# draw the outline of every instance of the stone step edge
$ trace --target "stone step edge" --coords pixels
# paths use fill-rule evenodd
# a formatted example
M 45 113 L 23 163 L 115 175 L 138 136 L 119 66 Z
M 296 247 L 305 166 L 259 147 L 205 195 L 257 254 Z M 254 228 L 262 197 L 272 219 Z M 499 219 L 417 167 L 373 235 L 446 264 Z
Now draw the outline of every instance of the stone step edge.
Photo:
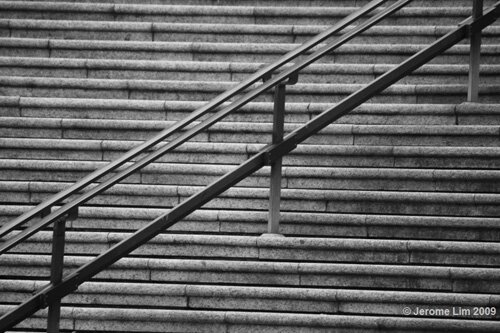
M 262 260 L 270 257 L 261 258 L 258 251 L 266 249 L 270 251 L 283 249 L 301 251 L 359 251 L 392 252 L 406 253 L 410 256 L 413 251 L 422 252 L 431 252 L 437 254 L 465 254 L 470 255 L 477 254 L 497 256 L 500 254 L 500 244 L 492 242 L 455 241 L 370 239 L 350 238 L 317 238 L 289 236 L 281 237 L 210 235 L 172 234 L 160 234 L 143 246 L 194 246 L 233 247 L 255 249 L 255 257 L 244 257 L 247 259 Z M 108 247 L 117 243 L 130 236 L 132 233 L 114 232 L 106 232 L 66 231 L 67 246 L 74 244 L 101 244 Z M 25 244 L 34 243 L 39 244 L 52 242 L 52 231 L 40 231 L 29 239 Z M 15 231 L 12 235 L 18 234 Z
M 156 71 L 204 72 L 239 73 L 253 73 L 265 66 L 265 63 L 205 61 L 127 60 L 101 59 L 64 58 L 7 57 L 0 55 L 0 67 L 8 67 L 64 69 L 107 70 Z M 390 64 L 340 64 L 314 63 L 302 70 L 301 73 L 308 74 L 331 74 L 348 75 L 352 74 L 373 75 L 382 74 L 395 67 Z M 413 74 L 432 75 L 467 75 L 469 66 L 464 64 L 426 64 L 413 72 Z M 500 65 L 484 64 L 481 67 L 481 75 L 500 75 Z M 286 65 L 282 68 L 290 67 Z
M 75 89 L 124 90 L 160 91 L 165 92 L 171 91 L 191 93 L 221 93 L 235 86 L 235 82 L 227 81 L 208 81 L 190 80 L 192 81 L 141 79 L 137 80 L 129 79 L 57 78 L 47 77 L 0 76 L 0 84 L 6 87 L 22 87 L 52 89 Z M 439 84 L 394 84 L 377 95 L 428 95 L 467 94 L 467 84 Z M 363 88 L 368 84 L 355 84 L 307 83 L 300 83 L 289 87 L 287 91 L 289 95 L 302 94 L 318 96 L 324 94 L 336 94 L 345 95 L 353 93 Z M 497 94 L 500 89 L 500 84 L 482 84 L 479 88 L 479 94 Z M 244 90 L 248 91 L 259 86 L 257 83 Z M 262 96 L 270 95 L 267 93 Z
M 304 36 L 311 36 L 322 32 L 330 27 L 326 25 L 282 24 L 248 24 L 226 23 L 202 23 L 192 24 L 172 22 L 154 22 L 120 21 L 72 20 L 30 19 L 24 19 L 0 18 L 0 28 L 14 30 L 19 29 L 30 30 L 45 30 L 103 32 L 138 32 L 154 34 L 163 33 L 186 33 L 232 35 L 236 34 L 243 35 L 275 35 L 295 37 Z M 430 38 L 438 38 L 454 29 L 453 25 L 392 25 L 376 25 L 364 34 L 372 37 L 390 36 L 426 36 Z M 490 25 L 483 30 L 483 38 L 492 38 L 500 35 L 500 26 Z M 345 29 L 353 28 L 355 26 L 349 26 Z
M 338 274 L 369 276 L 380 275 L 391 277 L 434 278 L 454 280 L 479 280 L 483 282 L 490 281 L 498 282 L 500 278 L 500 268 L 448 266 L 412 265 L 404 264 L 398 265 L 392 264 L 346 263 L 320 263 L 298 262 L 224 260 L 216 259 L 177 259 L 155 258 L 135 258 L 125 257 L 113 264 L 110 269 L 122 270 L 127 269 L 185 271 L 235 272 L 246 273 L 254 272 L 261 273 L 318 275 L 325 274 L 340 275 Z M 17 254 L 7 254 L 0 256 L 0 264 L 5 267 L 13 266 L 20 267 L 50 267 L 51 255 Z M 93 256 L 70 256 L 65 256 L 65 265 L 69 268 L 80 267 L 96 257 Z
M 200 327 L 195 325 L 203 324 L 222 325 L 221 329 L 227 332 L 233 332 L 230 327 L 236 325 L 247 328 L 257 324 L 259 328 L 281 327 L 295 328 L 300 327 L 335 328 L 381 329 L 437 330 L 460 332 L 491 332 L 500 328 L 498 321 L 490 321 L 459 319 L 406 318 L 398 317 L 307 314 L 248 312 L 223 311 L 167 310 L 133 309 L 119 309 L 63 307 L 61 313 L 63 320 L 63 328 L 75 330 L 81 325 L 84 330 L 88 321 L 97 322 L 109 320 L 115 323 L 144 322 L 150 325 L 167 322 L 174 323 L 184 323 L 189 326 Z M 5 313 L 15 307 L 0 305 L 0 313 Z M 35 318 L 45 318 L 47 310 L 42 310 L 36 314 Z M 63 319 L 71 319 L 66 324 Z
M 500 302 L 500 295 L 467 293 L 394 291 L 352 289 L 277 287 L 225 286 L 211 285 L 154 283 L 114 282 L 94 282 L 90 281 L 80 286 L 75 294 L 105 294 L 148 296 L 154 295 L 167 296 L 202 297 L 246 297 L 268 299 L 292 299 L 318 301 L 345 302 L 361 302 L 400 303 L 433 305 L 478 306 L 498 306 Z M 0 279 L 0 292 L 20 292 L 33 293 L 45 286 L 48 281 L 36 281 Z
M 379 168 L 359 167 L 355 168 L 347 167 L 326 167 L 322 166 L 305 168 L 298 166 L 283 166 L 283 177 L 299 177 L 320 178 L 324 177 L 347 178 L 351 177 L 356 178 L 363 178 L 392 177 L 396 179 L 435 180 L 440 180 L 447 179 L 451 180 L 466 179 L 498 179 L 500 175 L 500 170 L 471 170 L 439 169 L 433 168 L 429 169 L 407 168 L 403 170 L 396 168 Z M 0 159 L 0 169 L 4 169 L 54 171 L 92 171 L 107 164 L 107 162 L 95 161 L 44 160 L 40 159 L 35 162 L 30 159 Z M 147 173 L 161 173 L 165 174 L 181 172 L 186 175 L 193 174 L 216 175 L 227 173 L 233 169 L 235 165 L 223 164 L 209 164 L 163 163 L 155 162 L 142 169 Z M 269 176 L 269 167 L 264 167 L 261 171 L 257 171 L 254 175 L 259 176 Z M 132 164 L 127 163 L 123 168 Z
M 495 158 L 500 157 L 500 147 L 453 147 L 431 146 L 374 146 L 330 145 L 307 144 L 309 145 L 300 145 L 290 154 L 291 156 L 304 155 L 340 154 L 350 156 L 377 156 L 400 157 L 453 157 L 482 157 Z M 8 138 L 0 138 L 0 147 L 7 149 L 46 149 L 95 150 L 99 151 L 108 150 L 120 151 L 133 149 L 144 141 L 102 140 L 52 139 Z M 189 153 L 195 153 L 204 152 L 234 154 L 253 154 L 259 152 L 266 144 L 238 143 L 226 143 L 188 142 L 178 148 L 178 152 Z M 162 147 L 164 143 L 157 146 Z
M 206 104 L 206 102 L 198 101 L 141 100 L 117 99 L 62 98 L 42 97 L 0 96 L 0 107 L 35 108 L 65 108 L 86 109 L 133 110 L 156 111 L 174 111 L 178 110 L 190 112 Z M 420 114 L 433 115 L 488 114 L 496 115 L 500 113 L 500 104 L 471 103 L 466 102 L 459 104 L 405 104 L 391 103 L 383 104 L 365 103 L 353 110 L 350 114 L 398 114 L 405 115 Z M 330 107 L 331 103 L 297 103 L 289 102 L 287 106 L 287 112 L 297 113 L 312 112 L 321 112 Z M 249 109 L 256 112 L 271 112 L 274 104 L 270 102 L 251 102 L 241 110 Z M 222 106 L 230 104 L 226 103 Z
M 355 168 L 343 167 L 316 167 L 284 166 L 282 170 L 283 177 L 331 178 L 342 179 L 373 179 L 388 178 L 396 180 L 410 180 L 435 181 L 452 180 L 457 181 L 461 179 L 476 180 L 500 180 L 500 170 L 467 170 L 445 169 L 427 169 L 375 168 L 359 167 Z M 48 160 L 0 159 L 0 170 L 10 169 L 24 172 L 35 171 L 72 172 L 91 172 L 108 164 L 108 162 L 88 161 Z M 152 174 L 174 174 L 219 176 L 234 169 L 234 165 L 222 164 L 200 164 L 170 163 L 153 163 L 140 170 L 141 173 Z M 254 176 L 269 177 L 269 167 L 265 167 L 253 174 Z M 126 163 L 119 171 L 127 167 L 132 163 Z
M 324 213 L 309 213 L 304 215 L 299 212 L 281 212 L 281 222 L 287 224 L 299 224 L 304 223 L 309 224 L 367 226 L 423 227 L 482 228 L 490 230 L 500 229 L 500 218 L 484 217 L 457 217 L 433 216 L 387 215 L 348 214 Z M 151 220 L 164 213 L 165 209 L 124 207 L 119 208 L 91 206 L 81 206 L 79 213 L 80 218 L 87 219 L 103 218 L 120 219 Z M 237 221 L 251 223 L 267 223 L 269 213 L 265 212 L 236 210 L 215 210 L 200 209 L 182 220 L 195 222 L 199 221 L 230 222 Z M 15 217 L 34 207 L 33 205 L 0 205 L 0 215 Z
M 109 4 L 136 4 L 140 1 L 140 3 L 151 4 L 172 3 L 180 2 L 184 3 L 184 0 L 143 0 L 143 1 L 137 0 L 51 0 L 51 2 L 58 3 L 63 2 L 78 3 L 82 3 L 86 4 L 90 3 Z M 240 0 L 195 0 L 195 2 L 204 3 L 215 5 L 219 2 L 226 2 L 235 4 L 245 2 Z M 321 3 L 322 0 L 286 0 L 280 2 L 287 4 L 299 2 L 310 3 Z M 418 3 L 417 7 L 436 2 L 431 0 L 418 0 L 408 5 L 411 6 Z M 360 5 L 368 2 L 368 0 L 342 0 L 343 6 L 347 3 L 357 3 Z M 453 6 L 463 3 L 470 4 L 468 0 L 457 1 L 449 0 L 443 0 L 439 3 L 448 3 L 453 1 Z M 270 3 L 273 7 L 281 3 L 271 0 L 260 0 L 264 3 Z M 13 1 L 18 1 L 22 2 L 31 1 L 40 1 L 38 0 L 10 0 Z M 486 0 L 485 4 L 494 3 L 497 1 L 491 0 Z M 251 2 L 255 2 L 255 0 L 248 0 Z M 271 7 L 270 5 L 265 7 Z
M 495 205 L 500 199 L 500 194 L 487 193 L 427 192 L 418 192 L 396 191 L 338 190 L 296 189 L 282 189 L 282 200 L 299 200 L 322 201 L 339 200 L 343 201 L 398 202 L 417 202 L 437 205 L 450 204 L 455 206 L 459 204 L 470 205 Z M 117 184 L 106 192 L 107 195 L 148 195 L 177 198 L 179 200 L 192 195 L 204 188 L 204 186 L 197 186 L 157 185 L 153 190 L 150 185 L 134 184 Z M 61 182 L 18 181 L 0 181 L 0 190 L 4 192 L 38 193 L 57 192 L 64 190 L 74 183 Z M 268 188 L 234 187 L 219 195 L 218 199 L 252 199 L 263 200 L 268 199 Z M 91 184 L 88 189 L 94 188 L 96 184 Z
M 500 137 L 500 125 L 376 125 L 354 124 L 330 124 L 317 135 L 369 135 L 392 136 L 397 135 L 422 136 L 483 136 Z M 1 128 L 57 129 L 64 130 L 76 129 L 92 131 L 107 130 L 120 131 L 124 130 L 139 131 L 159 131 L 169 127 L 176 123 L 175 121 L 153 120 L 99 119 L 40 118 L 31 117 L 1 117 L 2 122 Z M 206 131 L 201 133 L 211 132 L 253 134 L 272 134 L 272 123 L 266 123 L 228 122 L 222 121 L 213 125 Z M 289 123 L 284 126 L 285 134 L 299 128 L 302 124 Z M 185 128 L 187 129 L 200 123 L 196 121 Z
M 48 38 L 6 38 L 2 37 L 0 40 L 0 47 L 8 47 L 39 48 L 51 50 L 61 49 L 70 50 L 91 50 L 124 51 L 185 52 L 201 53 L 205 52 L 216 53 L 225 53 L 229 52 L 259 54 L 283 54 L 292 50 L 301 45 L 300 44 L 248 43 L 218 43 L 196 42 L 163 42 L 119 41 L 87 40 L 68 40 Z M 341 54 L 351 54 L 357 52 L 361 52 L 365 54 L 406 54 L 410 55 L 420 51 L 421 46 L 412 44 L 368 44 L 347 44 L 337 50 L 336 53 Z M 469 45 L 454 45 L 443 54 L 453 54 L 469 56 Z M 500 44 L 493 45 L 482 45 L 481 51 L 482 55 L 488 56 L 490 55 L 497 56 L 500 51 Z M 325 45 L 320 45 L 312 49 L 308 52 L 310 53 Z
M 2 2 L 0 4 L 0 9 L 5 10 L 17 10 L 21 11 L 26 10 L 66 12 L 70 11 L 92 13 L 90 12 L 116 14 L 148 14 L 159 15 L 163 14 L 176 15 L 184 15 L 203 16 L 207 15 L 242 16 L 292 16 L 321 17 L 325 16 L 344 17 L 356 11 L 358 7 L 335 7 L 331 6 L 327 7 L 308 7 L 242 6 L 212 6 L 206 5 L 202 6 L 190 5 L 153 5 L 143 4 L 139 5 L 127 4 L 110 4 L 96 3 L 92 4 L 80 3 L 70 3 L 50 2 L 33 1 L 23 2 L 18 1 L 12 2 Z M 426 16 L 435 17 L 449 16 L 458 17 L 466 17 L 470 16 L 470 9 L 458 7 L 434 7 L 430 9 L 426 7 L 408 7 L 400 10 L 394 15 L 404 17 Z

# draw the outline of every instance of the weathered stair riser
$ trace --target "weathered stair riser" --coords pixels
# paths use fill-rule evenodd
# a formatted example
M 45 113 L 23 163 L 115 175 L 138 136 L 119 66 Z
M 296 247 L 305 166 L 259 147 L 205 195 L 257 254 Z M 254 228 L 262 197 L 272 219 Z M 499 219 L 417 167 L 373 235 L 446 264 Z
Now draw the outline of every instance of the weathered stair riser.
M 482 41 L 480 103 L 466 103 L 470 48 L 466 39 L 302 144 L 283 160 L 281 231 L 286 237 L 260 237 L 267 229 L 270 168 L 263 168 L 88 282 L 62 301 L 61 330 L 71 332 L 382 332 L 495 332 L 500 330 L 500 204 L 500 27 L 497 23 L 485 29 Z M 104 0 L 0 1 L 0 226 L 180 120 L 213 98 L 349 14 L 369 1 L 275 0 Z M 67 222 L 65 272 L 70 273 L 246 160 L 271 141 L 273 110 L 271 91 L 80 208 L 77 220 Z M 471 14 L 471 0 L 442 1 L 418 0 L 301 72 L 297 85 L 287 87 L 285 129 L 287 134 L 379 76 L 452 29 Z M 0 257 L 0 315 L 8 311 L 45 285 L 50 277 L 51 229 L 45 230 Z M 46 332 L 46 309 L 20 323 L 13 331 Z M 474 306 L 489 314 L 473 315 Z M 450 313 L 428 313 L 439 308 Z

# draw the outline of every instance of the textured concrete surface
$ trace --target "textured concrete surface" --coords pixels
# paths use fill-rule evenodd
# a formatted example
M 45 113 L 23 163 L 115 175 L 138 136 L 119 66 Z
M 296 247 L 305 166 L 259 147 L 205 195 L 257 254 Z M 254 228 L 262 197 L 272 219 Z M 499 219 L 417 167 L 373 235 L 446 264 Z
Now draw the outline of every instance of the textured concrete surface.
M 467 42 L 460 43 L 305 142 L 284 158 L 280 230 L 286 237 L 263 237 L 268 219 L 269 167 L 265 167 L 98 275 L 63 300 L 61 328 L 69 331 L 228 332 L 377 332 L 391 330 L 413 332 L 498 332 L 498 315 L 477 317 L 464 313 L 455 316 L 403 315 L 403 308 L 430 310 L 479 307 L 500 309 L 499 254 L 500 83 L 500 29 L 498 23 L 484 30 L 481 63 L 481 104 L 465 102 L 469 52 Z M 193 112 L 210 100 L 368 1 L 283 0 L 151 0 L 138 2 L 132 0 L 0 1 L 0 226 Z M 111 189 L 81 208 L 78 220 L 68 222 L 65 273 L 73 271 L 240 164 L 271 141 L 272 108 L 271 91 Z M 297 85 L 287 87 L 285 133 L 289 133 L 455 27 L 471 11 L 469 0 L 418 1 L 301 72 Z M 52 230 L 46 229 L 0 258 L 0 314 L 46 285 L 49 275 Z M 19 324 L 18 330 L 44 332 L 46 309 Z

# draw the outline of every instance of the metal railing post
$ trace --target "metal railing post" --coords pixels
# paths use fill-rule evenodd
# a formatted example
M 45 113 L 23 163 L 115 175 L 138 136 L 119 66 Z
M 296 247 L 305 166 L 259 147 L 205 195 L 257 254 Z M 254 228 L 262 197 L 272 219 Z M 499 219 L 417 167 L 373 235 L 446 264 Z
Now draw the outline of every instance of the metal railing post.
M 469 70 L 468 91 L 467 102 L 478 102 L 479 98 L 479 87 L 480 65 L 481 36 L 481 30 L 470 33 L 470 63 Z M 479 18 L 483 15 L 483 0 L 473 0 L 472 15 L 473 19 L 475 20 Z
M 275 234 L 279 234 L 280 210 L 282 167 L 282 158 L 280 158 L 271 164 L 270 181 L 270 197 L 269 210 L 268 233 Z M 274 96 L 273 123 L 272 144 L 278 144 L 283 140 L 284 132 L 284 118 L 285 106 L 286 84 L 283 83 L 276 86 Z
M 282 169 L 282 157 L 271 163 L 270 182 L 270 199 L 269 208 L 268 233 L 271 234 L 279 234 L 280 214 L 281 191 Z M 286 96 L 286 86 L 295 84 L 299 78 L 297 74 L 285 81 L 279 84 L 275 88 L 274 97 L 273 120 L 272 145 L 283 142 L 284 132 L 285 102 Z
M 67 222 L 76 219 L 79 211 L 76 209 L 72 211 L 65 217 L 59 220 L 54 223 L 52 243 L 52 249 L 50 279 L 50 283 L 54 286 L 58 284 L 62 281 L 64 260 L 65 236 Z M 47 320 L 47 333 L 59 333 L 60 327 L 60 315 L 61 299 L 57 298 L 56 300 L 52 301 L 49 305 Z

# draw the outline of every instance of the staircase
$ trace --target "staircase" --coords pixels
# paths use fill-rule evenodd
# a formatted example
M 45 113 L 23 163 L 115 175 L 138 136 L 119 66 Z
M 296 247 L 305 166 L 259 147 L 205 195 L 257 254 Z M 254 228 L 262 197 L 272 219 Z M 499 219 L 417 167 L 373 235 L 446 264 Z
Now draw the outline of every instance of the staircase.
M 500 43 L 500 24 L 485 29 L 482 42 L 480 103 L 466 103 L 469 48 L 467 41 L 453 48 L 297 147 L 283 162 L 281 231 L 285 237 L 266 235 L 269 203 L 269 168 L 262 169 L 97 276 L 62 300 L 61 327 L 62 332 L 329 332 L 500 332 Z M 0 226 L 128 151 L 250 75 L 349 14 L 368 1 L 278 0 L 120 0 L 52 1 L 0 1 Z M 245 161 L 271 140 L 273 103 L 270 92 L 80 208 L 78 219 L 68 224 L 64 273 L 71 272 Z M 471 0 L 438 1 L 419 0 L 303 71 L 296 85 L 287 87 L 286 133 L 292 131 L 446 33 L 471 14 Z M 0 316 L 49 283 L 52 231 L 47 229 L 0 257 Z M 19 324 L 13 332 L 45 332 L 47 311 L 43 310 Z

